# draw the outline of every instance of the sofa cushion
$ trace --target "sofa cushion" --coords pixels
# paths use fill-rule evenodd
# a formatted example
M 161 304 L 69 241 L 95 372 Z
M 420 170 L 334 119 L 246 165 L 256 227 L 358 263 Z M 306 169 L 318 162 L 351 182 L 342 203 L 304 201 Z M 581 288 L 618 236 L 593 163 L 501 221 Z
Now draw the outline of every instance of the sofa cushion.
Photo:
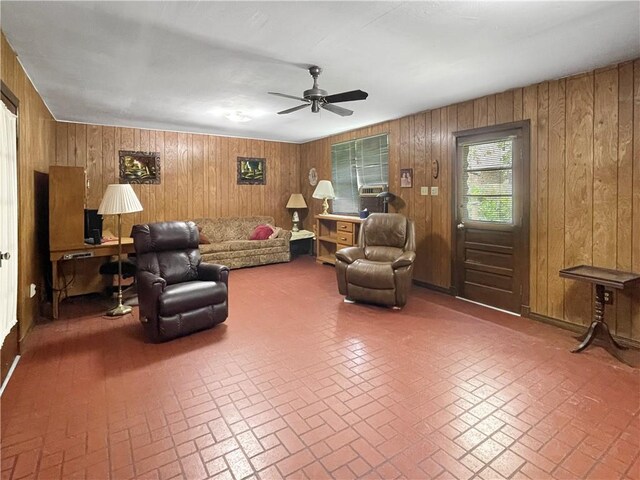
M 270 216 L 255 216 L 251 217 L 230 217 L 208 218 L 197 219 L 193 221 L 202 228 L 203 232 L 211 243 L 215 243 L 241 239 L 245 240 L 250 238 L 251 234 L 257 225 L 266 224 L 274 225 L 274 218 Z
M 287 243 L 285 238 L 278 238 L 270 240 L 255 241 L 249 240 L 240 240 L 215 243 L 200 246 L 200 251 L 202 255 L 207 254 L 222 252 L 238 251 L 243 250 L 251 251 L 259 249 L 278 247 L 288 249 Z
M 167 286 L 159 298 L 159 313 L 163 316 L 169 316 L 215 304 L 225 302 L 227 295 L 227 286 L 222 282 L 195 281 L 193 282 L 185 282 Z

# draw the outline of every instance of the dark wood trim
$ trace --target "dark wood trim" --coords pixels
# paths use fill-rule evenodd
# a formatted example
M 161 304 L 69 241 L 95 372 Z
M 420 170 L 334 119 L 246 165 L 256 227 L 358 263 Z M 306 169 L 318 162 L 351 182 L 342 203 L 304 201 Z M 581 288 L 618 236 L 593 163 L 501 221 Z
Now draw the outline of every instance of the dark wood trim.
M 3 97 L 3 101 L 5 101 L 5 105 L 8 101 L 11 104 L 6 106 L 13 112 L 11 113 L 17 114 L 17 110 L 19 106 L 19 100 L 7 86 L 3 81 L 0 81 L 0 91 Z
M 482 135 L 493 135 L 512 130 L 520 130 L 522 139 L 522 204 L 521 237 L 523 242 L 522 251 L 527 253 L 522 265 L 522 280 L 521 310 L 529 309 L 530 301 L 530 199 L 530 119 L 526 120 L 453 132 L 450 142 L 452 172 L 451 179 L 452 183 L 451 208 L 451 236 L 453 245 L 451 251 L 452 290 L 456 291 L 460 290 L 459 280 L 456 265 L 458 257 L 457 225 L 458 171 L 458 154 L 457 147 L 459 139 L 466 137 Z
M 453 296 L 455 296 L 455 291 L 453 287 L 449 287 L 449 288 L 437 286 L 423 281 L 414 279 L 412 284 L 425 288 Z
M 536 313 L 531 313 L 526 317 L 533 320 L 561 328 L 576 333 L 583 334 L 588 327 L 583 325 L 579 325 L 568 322 L 564 320 L 557 319 Z M 616 341 L 626 347 L 640 350 L 640 341 L 622 337 L 616 335 L 612 335 Z

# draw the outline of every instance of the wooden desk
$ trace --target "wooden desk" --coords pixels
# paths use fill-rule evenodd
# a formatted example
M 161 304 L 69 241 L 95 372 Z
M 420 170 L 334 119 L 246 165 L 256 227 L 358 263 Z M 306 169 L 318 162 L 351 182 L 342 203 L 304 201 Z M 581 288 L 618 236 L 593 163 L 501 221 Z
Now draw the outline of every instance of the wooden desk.
M 572 350 L 572 353 L 577 353 L 582 351 L 589 346 L 600 331 L 611 348 L 610 353 L 621 361 L 625 363 L 624 359 L 620 357 L 618 350 L 625 350 L 626 348 L 616 342 L 611 335 L 608 326 L 604 320 L 605 314 L 605 287 L 608 287 L 621 290 L 630 286 L 640 283 L 640 275 L 634 273 L 583 265 L 578 266 L 560 270 L 559 274 L 562 277 L 591 283 L 595 285 L 595 307 L 594 318 L 587 332 L 580 338 L 581 342 L 579 346 Z
M 60 297 L 64 290 L 65 298 L 72 295 L 67 294 L 70 287 L 72 282 L 66 285 L 65 279 L 60 276 L 63 264 L 73 262 L 84 262 L 91 266 L 89 260 L 97 258 L 101 260 L 107 259 L 118 254 L 118 240 L 105 242 L 100 245 L 94 245 L 86 244 L 82 247 L 76 248 L 50 250 L 50 260 L 52 263 L 52 282 L 53 286 L 52 299 L 52 314 L 54 319 L 58 319 L 59 311 Z M 87 282 L 75 289 L 73 295 L 77 295 L 96 292 L 100 292 L 104 285 L 104 281 L 92 282 Z M 134 253 L 133 239 L 129 237 L 122 237 L 122 254 Z M 76 258 L 64 258 L 67 256 L 89 252 L 91 256 Z M 97 270 L 90 269 L 87 273 L 93 278 L 101 279 L 100 278 Z

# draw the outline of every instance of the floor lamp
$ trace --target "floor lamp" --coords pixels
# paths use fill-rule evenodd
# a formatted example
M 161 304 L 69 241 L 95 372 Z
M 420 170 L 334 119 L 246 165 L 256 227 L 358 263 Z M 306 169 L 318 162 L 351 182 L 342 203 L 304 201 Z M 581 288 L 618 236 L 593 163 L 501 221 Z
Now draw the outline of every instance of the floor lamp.
M 122 248 L 121 223 L 121 215 L 124 214 L 138 212 L 144 210 L 130 184 L 109 184 L 98 210 L 98 214 L 105 215 L 117 215 L 118 255 L 118 305 L 107 313 L 108 316 L 121 316 L 131 312 L 133 308 L 123 305 L 122 300 L 122 266 L 121 262 Z

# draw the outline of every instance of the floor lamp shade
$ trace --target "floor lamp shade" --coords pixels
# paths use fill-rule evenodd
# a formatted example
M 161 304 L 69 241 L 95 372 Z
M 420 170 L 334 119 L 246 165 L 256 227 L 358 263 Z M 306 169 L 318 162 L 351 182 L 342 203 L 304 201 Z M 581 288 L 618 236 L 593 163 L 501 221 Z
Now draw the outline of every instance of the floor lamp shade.
M 109 184 L 98 210 L 98 214 L 105 215 L 110 215 L 132 213 L 142 211 L 143 208 L 130 184 Z

